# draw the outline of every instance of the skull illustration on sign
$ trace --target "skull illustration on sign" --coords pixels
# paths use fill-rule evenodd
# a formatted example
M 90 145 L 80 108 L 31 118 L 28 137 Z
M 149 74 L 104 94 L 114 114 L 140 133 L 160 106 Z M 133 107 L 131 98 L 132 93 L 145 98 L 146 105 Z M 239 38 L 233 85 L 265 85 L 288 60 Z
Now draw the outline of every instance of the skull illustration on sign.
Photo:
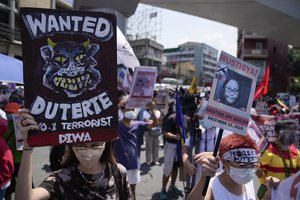
M 80 95 L 89 90 L 95 89 L 98 84 L 101 80 L 101 75 L 99 71 L 93 67 L 97 66 L 97 61 L 92 57 L 97 53 L 100 48 L 98 44 L 91 43 L 89 39 L 82 43 L 75 42 L 71 41 L 66 41 L 55 43 L 49 38 L 47 39 L 48 45 L 41 47 L 40 51 L 42 56 L 45 61 L 43 68 L 45 71 L 43 78 L 43 84 L 48 88 L 58 93 L 63 92 L 69 97 L 75 97 Z

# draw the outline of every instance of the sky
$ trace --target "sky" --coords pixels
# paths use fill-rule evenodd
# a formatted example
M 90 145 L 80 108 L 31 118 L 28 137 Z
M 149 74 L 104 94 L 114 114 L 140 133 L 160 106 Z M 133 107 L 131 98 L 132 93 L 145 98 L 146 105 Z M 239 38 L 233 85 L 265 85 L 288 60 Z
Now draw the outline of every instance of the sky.
M 237 28 L 213 21 L 198 17 L 164 9 L 162 11 L 162 30 L 161 41 L 165 48 L 176 47 L 181 44 L 189 41 L 194 42 L 206 43 L 208 45 L 215 48 L 219 51 L 224 51 L 236 57 L 237 47 Z
M 227 25 L 195 16 L 189 15 L 174 11 L 148 6 L 143 5 L 139 6 L 135 13 L 136 17 L 143 18 L 143 19 L 147 18 L 145 15 L 140 13 L 145 13 L 145 9 L 149 13 L 157 11 L 158 14 L 157 19 L 153 18 L 147 24 L 151 24 L 162 31 L 155 32 L 159 36 L 157 42 L 161 43 L 165 48 L 174 48 L 181 44 L 189 41 L 192 42 L 206 43 L 208 45 L 218 50 L 219 52 L 224 51 L 236 57 L 237 45 L 237 28 L 232 26 Z M 136 23 L 143 27 L 139 21 L 140 20 L 135 19 Z M 148 27 L 149 31 L 152 29 Z M 144 8 L 143 12 L 140 11 Z
M 152 20 L 147 23 L 151 24 L 153 29 L 153 24 L 156 24 L 156 29 L 159 25 L 160 32 L 157 41 L 162 44 L 166 48 L 174 48 L 183 43 L 188 42 L 194 42 L 205 43 L 210 46 L 218 50 L 219 52 L 224 51 L 236 57 L 237 47 L 237 28 L 227 25 L 213 21 L 202 18 L 189 15 L 178 12 L 142 4 L 139 4 L 136 10 L 135 14 L 132 18 L 136 27 L 132 27 L 141 31 L 143 27 L 142 23 L 145 23 L 140 20 L 148 19 L 149 21 L 149 17 L 145 15 L 157 11 L 158 15 L 157 18 L 152 18 Z M 72 4 L 73 0 L 66 0 L 68 2 Z

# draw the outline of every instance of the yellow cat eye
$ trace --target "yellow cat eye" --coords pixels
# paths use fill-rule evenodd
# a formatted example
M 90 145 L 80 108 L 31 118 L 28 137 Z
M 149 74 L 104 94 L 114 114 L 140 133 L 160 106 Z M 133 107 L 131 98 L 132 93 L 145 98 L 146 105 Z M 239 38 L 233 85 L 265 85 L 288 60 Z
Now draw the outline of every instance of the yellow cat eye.
M 53 59 L 57 62 L 61 62 L 61 63 L 66 61 L 66 58 L 61 56 L 58 56 Z
M 79 61 L 83 59 L 84 58 L 84 54 L 79 54 L 81 55 L 77 55 L 75 59 L 77 60 L 75 61 Z

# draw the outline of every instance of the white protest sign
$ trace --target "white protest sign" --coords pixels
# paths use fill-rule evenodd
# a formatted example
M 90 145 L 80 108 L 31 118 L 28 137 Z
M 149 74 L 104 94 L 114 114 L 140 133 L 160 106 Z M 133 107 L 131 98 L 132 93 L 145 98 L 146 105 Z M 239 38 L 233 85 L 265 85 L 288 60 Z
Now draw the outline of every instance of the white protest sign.
M 205 123 L 239 134 L 246 134 L 246 132 L 249 120 L 257 78 L 260 69 L 252 65 L 230 55 L 222 51 L 218 61 L 218 69 L 216 70 L 211 92 L 207 108 L 204 119 Z
M 256 143 L 259 148 L 259 151 L 261 154 L 268 148 L 269 144 L 268 140 L 266 138 L 260 130 L 253 119 L 250 118 L 248 126 L 247 133 Z
M 156 81 L 157 73 L 157 68 L 155 67 L 136 67 L 134 73 L 133 80 L 128 101 L 126 108 L 138 108 L 145 107 L 147 103 L 151 102 L 152 101 L 153 93 Z

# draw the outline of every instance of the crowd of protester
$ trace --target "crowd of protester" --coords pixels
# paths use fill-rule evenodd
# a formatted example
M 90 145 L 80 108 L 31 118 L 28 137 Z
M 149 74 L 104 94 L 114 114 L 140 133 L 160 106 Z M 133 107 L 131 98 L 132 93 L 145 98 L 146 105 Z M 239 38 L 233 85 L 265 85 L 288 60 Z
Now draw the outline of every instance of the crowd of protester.
M 177 143 L 183 138 L 177 128 L 174 90 L 170 92 L 170 99 L 167 111 L 163 112 L 156 107 L 156 101 L 157 91 L 154 92 L 152 102 L 142 109 L 125 109 L 129 95 L 119 92 L 119 127 L 120 136 L 112 142 L 97 142 L 64 146 L 53 146 L 49 155 L 52 173 L 38 186 L 33 186 L 31 162 L 33 148 L 28 145 L 26 140 L 29 129 L 38 129 L 36 122 L 28 110 L 24 108 L 24 96 L 22 87 L 0 85 L 0 146 L 1 160 L 0 173 L 1 182 L 0 199 L 11 199 L 11 194 L 16 192 L 16 199 L 22 199 L 26 197 L 34 199 L 71 199 L 80 196 L 84 199 L 96 199 L 100 196 L 106 199 L 136 199 L 136 186 L 140 181 L 140 160 L 141 146 L 145 143 L 146 147 L 145 156 L 147 165 L 162 165 L 162 178 L 160 196 L 161 200 L 168 199 L 170 192 L 189 199 L 261 199 L 270 199 L 270 191 L 273 186 L 296 173 L 300 167 L 299 151 L 294 144 L 297 137 L 298 124 L 288 120 L 276 120 L 275 133 L 276 138 L 263 153 L 259 155 L 257 143 L 248 136 L 243 136 L 226 131 L 221 142 L 218 155 L 214 157 L 212 155 L 220 129 L 204 123 L 203 119 L 208 102 L 209 92 L 202 92 L 190 95 L 187 90 L 180 87 L 179 91 L 187 133 L 193 125 L 194 135 L 189 135 L 184 142 L 181 158 L 177 154 Z M 266 114 L 275 116 L 300 112 L 300 103 L 290 108 L 275 98 L 265 98 Z M 13 114 L 21 115 L 18 125 L 21 131 L 24 141 L 24 148 L 20 152 L 16 148 L 16 140 L 14 130 Z M 181 191 L 176 185 L 178 177 L 178 171 L 181 166 L 184 170 L 187 181 L 185 191 Z M 242 162 L 242 158 L 231 155 L 238 155 L 239 150 L 253 152 L 250 162 Z M 164 162 L 160 163 L 158 159 L 159 145 L 159 136 L 164 138 Z M 213 177 L 209 184 L 206 195 L 201 195 L 207 175 Z M 256 195 L 253 186 L 253 180 L 256 174 L 261 184 Z M 87 153 L 96 158 L 92 161 L 86 159 Z M 255 111 L 255 101 L 251 114 L 260 114 Z M 274 178 L 269 185 L 270 176 Z M 113 189 L 117 186 L 118 190 Z M 168 186 L 171 177 L 170 185 Z

